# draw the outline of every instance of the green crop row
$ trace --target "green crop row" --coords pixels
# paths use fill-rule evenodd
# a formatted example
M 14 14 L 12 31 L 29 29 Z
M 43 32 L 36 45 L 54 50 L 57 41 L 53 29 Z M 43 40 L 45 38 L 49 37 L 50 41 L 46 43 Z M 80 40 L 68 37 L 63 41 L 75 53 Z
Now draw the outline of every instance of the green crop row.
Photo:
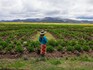
M 35 24 L 0 24 L 0 52 L 3 53 L 23 53 L 24 51 L 33 52 L 38 50 L 39 48 L 40 50 L 40 43 L 38 41 L 34 42 L 32 38 L 32 35 L 36 32 L 40 30 L 44 29 L 51 33 L 56 38 L 56 42 L 55 40 L 49 40 L 47 44 L 47 52 L 52 52 L 56 50 L 59 51 L 70 51 L 72 52 L 76 50 L 80 52 L 83 51 L 88 51 L 93 50 L 93 26 L 88 26 L 72 25 L 47 25 L 37 24 L 39 25 Z

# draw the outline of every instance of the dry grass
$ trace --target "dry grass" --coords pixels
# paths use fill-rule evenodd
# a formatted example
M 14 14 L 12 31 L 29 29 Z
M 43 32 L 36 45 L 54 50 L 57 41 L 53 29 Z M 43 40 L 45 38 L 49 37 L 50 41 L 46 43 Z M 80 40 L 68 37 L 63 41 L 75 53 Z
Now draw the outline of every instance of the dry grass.
M 45 36 L 46 36 L 48 40 L 56 40 L 54 36 L 48 32 L 46 32 Z M 32 37 L 34 41 L 38 41 L 40 34 L 40 32 L 36 32 L 38 33 L 36 34 Z
M 87 23 L 53 23 L 41 22 L 0 22 L 3 24 L 37 24 L 50 25 L 78 25 L 89 26 L 93 26 L 93 24 Z

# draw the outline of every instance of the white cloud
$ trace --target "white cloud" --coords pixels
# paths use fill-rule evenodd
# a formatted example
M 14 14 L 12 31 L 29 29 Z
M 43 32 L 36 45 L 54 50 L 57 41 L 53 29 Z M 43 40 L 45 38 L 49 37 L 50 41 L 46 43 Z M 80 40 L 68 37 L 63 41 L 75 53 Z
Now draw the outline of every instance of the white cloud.
M 59 17 L 64 18 L 62 17 L 67 18 L 65 17 L 70 18 L 72 18 L 80 16 L 93 16 L 93 0 L 0 0 L 0 20 L 14 19 L 27 18 L 33 18 L 42 17 L 40 18 L 45 17 L 51 17 L 51 16 L 55 17 Z

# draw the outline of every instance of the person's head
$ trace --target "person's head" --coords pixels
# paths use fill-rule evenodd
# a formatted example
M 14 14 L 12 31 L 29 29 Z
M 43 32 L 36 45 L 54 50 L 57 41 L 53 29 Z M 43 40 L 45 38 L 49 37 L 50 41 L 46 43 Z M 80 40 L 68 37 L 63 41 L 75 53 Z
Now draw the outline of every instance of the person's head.
M 40 34 L 41 39 L 44 35 L 45 34 Z
M 43 30 L 40 32 L 40 37 L 43 37 L 44 36 L 46 32 Z

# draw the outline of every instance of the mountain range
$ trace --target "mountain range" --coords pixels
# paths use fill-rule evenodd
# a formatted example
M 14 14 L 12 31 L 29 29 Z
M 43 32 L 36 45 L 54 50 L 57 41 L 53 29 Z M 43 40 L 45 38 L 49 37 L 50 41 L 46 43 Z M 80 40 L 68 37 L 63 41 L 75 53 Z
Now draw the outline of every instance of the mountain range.
M 46 17 L 44 18 L 32 18 L 26 19 L 22 19 L 8 20 L 1 20 L 1 22 L 50 22 L 63 23 L 61 22 L 66 23 L 93 23 L 93 20 L 89 20 L 89 19 L 93 19 L 93 17 L 89 18 L 90 17 L 86 18 L 88 17 L 78 17 L 75 19 L 64 18 L 52 17 Z

